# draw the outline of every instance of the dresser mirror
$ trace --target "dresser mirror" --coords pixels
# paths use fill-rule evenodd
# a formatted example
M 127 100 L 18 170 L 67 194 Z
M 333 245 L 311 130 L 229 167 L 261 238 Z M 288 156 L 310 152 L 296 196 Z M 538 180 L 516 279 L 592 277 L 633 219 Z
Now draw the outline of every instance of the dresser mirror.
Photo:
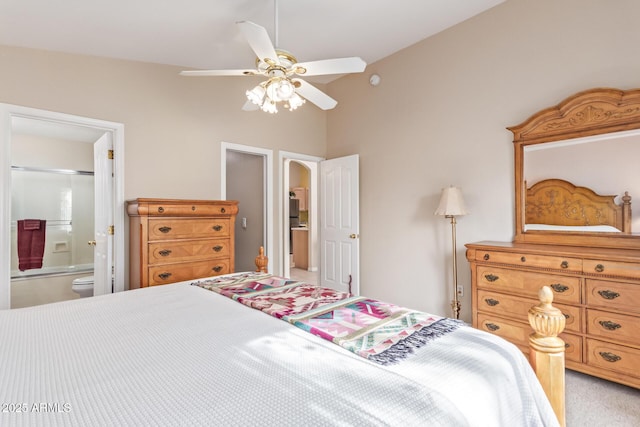
M 631 207 L 635 201 L 640 202 L 640 172 L 636 162 L 640 157 L 640 89 L 626 91 L 606 88 L 599 88 L 582 92 L 568 98 L 557 105 L 538 112 L 521 124 L 507 128 L 514 133 L 516 231 L 514 241 L 522 242 L 622 248 L 640 248 L 640 213 L 633 219 Z

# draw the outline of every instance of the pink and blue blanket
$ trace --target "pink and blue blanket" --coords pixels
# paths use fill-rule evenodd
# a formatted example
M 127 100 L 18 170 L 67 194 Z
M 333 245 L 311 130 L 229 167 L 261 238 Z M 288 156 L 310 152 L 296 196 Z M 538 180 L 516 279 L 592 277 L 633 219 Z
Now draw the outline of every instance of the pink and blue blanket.
M 414 350 L 439 337 L 456 329 L 465 323 L 460 321 L 413 310 L 372 299 L 267 274 L 259 273 L 242 273 L 237 275 L 208 279 L 191 284 L 213 291 L 290 323 L 306 331 L 336 344 L 364 358 L 383 365 L 397 362 L 409 356 Z

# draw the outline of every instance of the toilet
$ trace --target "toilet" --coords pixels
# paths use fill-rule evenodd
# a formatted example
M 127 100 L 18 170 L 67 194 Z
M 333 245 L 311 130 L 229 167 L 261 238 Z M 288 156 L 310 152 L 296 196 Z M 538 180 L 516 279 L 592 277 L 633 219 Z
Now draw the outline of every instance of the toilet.
M 93 296 L 94 276 L 88 276 L 77 278 L 72 281 L 72 291 L 76 292 L 81 298 L 85 297 L 89 297 Z

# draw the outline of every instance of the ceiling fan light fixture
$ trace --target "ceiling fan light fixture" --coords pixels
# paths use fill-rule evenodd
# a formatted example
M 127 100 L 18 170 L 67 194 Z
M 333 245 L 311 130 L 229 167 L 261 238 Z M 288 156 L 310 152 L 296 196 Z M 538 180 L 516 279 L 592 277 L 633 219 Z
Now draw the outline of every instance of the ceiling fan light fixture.
M 295 92 L 288 101 L 288 104 L 285 106 L 290 110 L 288 111 L 292 111 L 296 109 L 305 103 L 306 101 L 305 99 L 301 97 L 296 93 Z
M 271 114 L 274 114 L 278 112 L 276 102 L 272 100 L 267 97 L 264 101 L 261 107 L 262 110 Z
M 263 104 L 266 92 L 263 86 L 261 85 L 257 85 L 251 90 L 247 90 L 246 93 L 248 100 L 257 105 L 260 106 Z

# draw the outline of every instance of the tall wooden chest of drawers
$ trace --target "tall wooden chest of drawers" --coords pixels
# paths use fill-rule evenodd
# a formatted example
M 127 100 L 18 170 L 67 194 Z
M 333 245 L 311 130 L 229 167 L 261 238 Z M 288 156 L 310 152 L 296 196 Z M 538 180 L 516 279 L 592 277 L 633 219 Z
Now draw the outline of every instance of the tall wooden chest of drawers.
M 130 275 L 129 289 L 166 284 L 234 272 L 234 233 L 235 219 L 238 209 L 238 201 L 185 200 L 141 198 L 127 202 L 127 211 L 130 217 Z
M 472 280 L 472 323 L 474 327 L 499 335 L 517 346 L 528 355 L 528 337 L 533 331 L 528 323 L 527 310 L 537 303 L 537 291 L 544 285 L 550 286 L 554 293 L 554 305 L 562 311 L 566 318 L 565 332 L 559 336 L 565 341 L 567 368 L 635 387 L 640 389 L 640 251 L 631 249 L 614 249 L 571 246 L 493 242 L 467 244 L 467 258 L 470 263 Z

